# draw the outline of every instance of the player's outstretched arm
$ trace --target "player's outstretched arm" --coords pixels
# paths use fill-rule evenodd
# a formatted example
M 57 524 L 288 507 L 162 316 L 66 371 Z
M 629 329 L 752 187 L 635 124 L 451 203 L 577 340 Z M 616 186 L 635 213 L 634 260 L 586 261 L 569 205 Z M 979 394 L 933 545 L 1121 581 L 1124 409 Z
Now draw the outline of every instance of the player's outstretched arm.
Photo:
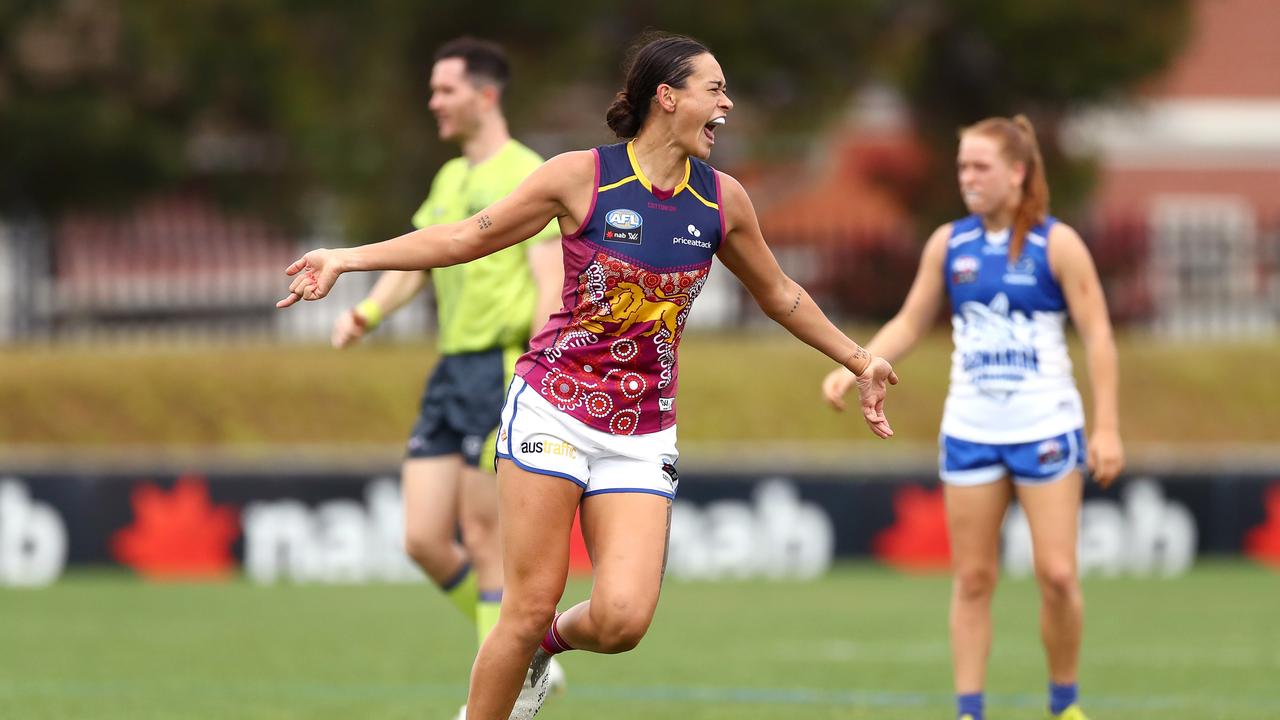
M 735 179 L 721 172 L 722 210 L 725 216 L 726 235 L 717 254 L 726 267 L 739 278 L 764 312 L 798 338 L 847 368 L 859 378 L 858 386 L 864 418 L 873 433 L 882 438 L 890 437 L 893 433 L 883 409 L 887 386 L 899 382 L 890 364 L 883 358 L 873 356 L 833 325 L 804 289 L 785 274 L 764 241 L 754 209 L 746 192 Z
M 1062 288 L 1069 312 L 1084 344 L 1094 405 L 1094 422 L 1088 445 L 1088 466 L 1095 480 L 1103 487 L 1109 486 L 1123 469 L 1125 461 L 1118 420 L 1118 365 L 1117 354 L 1105 299 L 1094 263 L 1083 241 L 1073 229 L 1061 222 L 1051 227 L 1048 247 L 1050 267 Z
M 317 249 L 307 253 L 288 267 L 285 273 L 293 278 L 287 296 L 276 304 L 283 309 L 301 300 L 319 300 L 326 296 L 339 275 L 345 272 L 376 270 L 422 270 L 465 263 L 518 243 L 538 233 L 553 219 L 566 216 L 572 191 L 587 187 L 594 181 L 595 161 L 589 150 L 564 154 L 549 160 L 532 173 L 510 194 L 464 221 L 430 226 L 383 242 L 343 249 Z
M 944 296 L 943 271 L 950 228 L 949 223 L 935 230 L 925 245 L 916 276 L 902 307 L 896 315 L 877 332 L 867 346 L 869 352 L 895 363 L 906 355 L 931 326 Z M 822 384 L 822 393 L 827 402 L 840 412 L 845 409 L 844 397 L 857 379 L 847 368 L 835 368 L 825 377 Z

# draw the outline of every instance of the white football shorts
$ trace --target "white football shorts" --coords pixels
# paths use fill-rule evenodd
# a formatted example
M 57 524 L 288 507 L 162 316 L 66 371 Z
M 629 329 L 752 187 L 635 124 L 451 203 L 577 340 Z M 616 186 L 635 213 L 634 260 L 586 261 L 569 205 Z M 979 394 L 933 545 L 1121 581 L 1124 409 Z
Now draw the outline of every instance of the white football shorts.
M 517 376 L 510 385 L 502 413 L 497 442 L 497 458 L 510 460 L 526 471 L 560 477 L 581 486 L 584 497 L 604 493 L 646 493 L 674 499 L 678 485 L 678 476 L 674 467 L 678 457 L 675 425 L 659 432 L 640 435 L 615 435 L 592 428 L 555 407 Z

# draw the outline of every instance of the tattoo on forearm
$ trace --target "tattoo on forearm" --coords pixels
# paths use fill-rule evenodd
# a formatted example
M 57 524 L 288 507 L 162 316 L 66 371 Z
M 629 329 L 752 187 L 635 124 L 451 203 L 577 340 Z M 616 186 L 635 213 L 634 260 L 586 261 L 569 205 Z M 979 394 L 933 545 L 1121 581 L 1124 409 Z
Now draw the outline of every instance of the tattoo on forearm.
M 850 363 L 856 361 L 863 365 L 862 370 L 865 370 L 870 358 L 869 354 L 863 347 L 858 347 L 843 364 L 852 372 L 854 372 L 852 368 L 849 368 Z
M 792 315 L 797 309 L 801 301 L 803 290 L 798 291 L 793 304 L 787 314 L 788 317 Z
M 493 225 L 492 220 L 487 214 L 483 214 L 477 219 L 480 229 L 483 230 L 487 229 Z

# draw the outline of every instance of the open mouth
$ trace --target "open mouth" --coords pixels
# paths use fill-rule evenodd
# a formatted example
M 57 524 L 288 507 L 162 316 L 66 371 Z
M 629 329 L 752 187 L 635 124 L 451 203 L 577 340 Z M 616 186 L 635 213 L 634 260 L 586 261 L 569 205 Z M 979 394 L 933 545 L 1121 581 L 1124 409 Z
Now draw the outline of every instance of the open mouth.
M 720 116 L 713 119 L 704 125 L 704 134 L 710 143 L 715 144 L 714 133 L 716 128 L 722 126 L 726 123 L 726 116 Z

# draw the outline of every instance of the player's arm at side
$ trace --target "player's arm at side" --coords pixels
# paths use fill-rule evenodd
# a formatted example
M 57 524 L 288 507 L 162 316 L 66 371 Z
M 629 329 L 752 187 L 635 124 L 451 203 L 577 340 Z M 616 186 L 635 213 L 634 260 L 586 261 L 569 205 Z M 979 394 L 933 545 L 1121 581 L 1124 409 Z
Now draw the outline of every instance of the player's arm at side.
M 331 343 L 336 348 L 345 348 L 362 339 L 364 335 L 376 329 L 384 319 L 392 314 L 414 297 L 427 284 L 427 274 L 421 271 L 385 271 L 379 277 L 365 299 L 339 316 L 336 321 L 331 336 Z
M 561 308 L 564 278 L 563 255 L 559 229 L 556 223 L 552 221 L 543 232 L 528 241 L 526 253 L 531 275 L 536 288 L 536 300 L 531 325 L 531 337 L 535 336 L 546 324 L 551 315 Z
M 1094 421 L 1089 443 L 1089 466 L 1099 484 L 1106 488 L 1124 467 L 1124 453 L 1119 434 L 1118 389 L 1119 376 L 1117 354 L 1105 299 L 1094 263 L 1082 239 L 1071 227 L 1057 222 L 1051 229 L 1048 246 L 1050 268 L 1062 288 L 1071 318 L 1084 344 L 1094 407 Z
M 867 347 L 872 354 L 881 356 L 894 363 L 906 355 L 931 326 L 944 296 L 943 269 L 951 225 L 947 224 L 935 230 L 925 245 L 914 281 L 899 312 L 874 335 Z M 836 368 L 825 377 L 822 384 L 823 396 L 834 408 L 841 411 L 845 409 L 844 397 L 855 382 L 855 376 L 847 368 Z
M 873 432 L 883 438 L 893 434 L 883 414 L 885 383 L 896 384 L 897 378 L 888 362 L 873 356 L 833 325 L 804 289 L 783 272 L 764 240 L 754 208 L 746 192 L 734 178 L 721 173 L 721 199 L 726 231 L 717 255 L 727 268 L 738 277 L 768 317 L 779 323 L 800 340 L 813 347 L 868 381 L 869 386 L 861 387 L 864 416 Z
M 534 236 L 555 218 L 565 218 L 565 224 L 571 224 L 585 212 L 590 196 L 572 197 L 575 189 L 580 190 L 594 182 L 595 161 L 591 151 L 579 151 L 556 156 L 540 166 L 510 194 L 464 221 L 430 226 L 383 242 L 335 250 L 323 249 L 311 251 L 290 266 L 286 272 L 295 277 L 290 287 L 290 295 L 277 303 L 278 307 L 287 307 L 300 299 L 317 300 L 325 297 L 341 272 L 374 270 L 422 270 L 465 263 L 513 245 Z

